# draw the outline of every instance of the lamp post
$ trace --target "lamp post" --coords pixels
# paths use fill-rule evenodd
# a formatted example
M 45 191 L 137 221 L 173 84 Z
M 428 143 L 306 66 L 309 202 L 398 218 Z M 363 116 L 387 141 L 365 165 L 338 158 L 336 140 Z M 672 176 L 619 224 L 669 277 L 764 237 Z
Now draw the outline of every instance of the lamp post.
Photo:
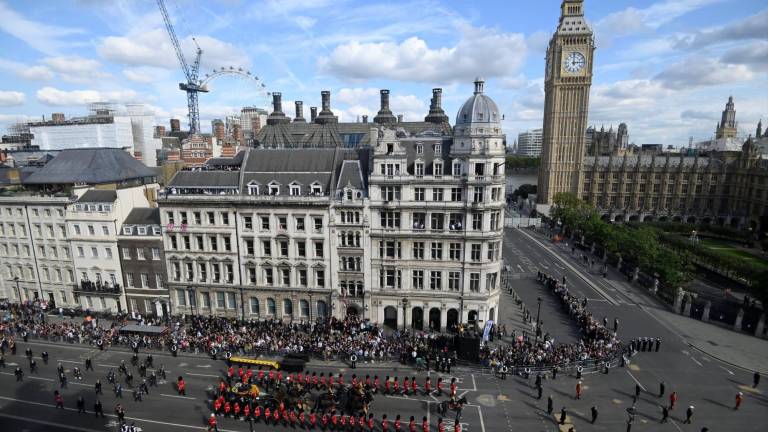
M 403 298 L 402 300 L 403 308 L 403 331 L 407 330 L 406 329 L 406 318 L 407 312 L 406 307 L 407 309 L 408 300 L 407 298 Z
M 190 305 L 190 309 L 193 315 L 195 315 L 199 314 L 199 310 L 196 311 L 196 297 L 194 288 L 190 284 L 187 288 Z
M 20 306 L 22 302 L 22 298 L 20 289 L 19 284 L 20 280 L 18 276 L 14 276 L 13 281 L 15 282 L 17 291 L 17 294 L 19 301 Z
M 538 305 L 537 308 L 536 329 L 535 344 L 537 344 L 540 333 L 540 311 L 541 307 L 542 299 L 541 297 L 537 297 L 537 301 Z

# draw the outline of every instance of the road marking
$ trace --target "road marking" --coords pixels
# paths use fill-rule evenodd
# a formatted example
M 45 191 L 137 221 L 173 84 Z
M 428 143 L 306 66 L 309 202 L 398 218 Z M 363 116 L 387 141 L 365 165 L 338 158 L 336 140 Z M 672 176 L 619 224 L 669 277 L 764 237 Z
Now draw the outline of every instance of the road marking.
M 675 427 L 679 432 L 683 432 L 683 430 L 678 426 L 674 420 L 670 419 L 670 423 L 675 426 Z
M 690 359 L 701 367 L 703 367 L 703 364 L 701 363 L 693 357 L 690 357 Z
M 76 361 L 70 360 L 58 359 L 57 362 L 61 362 L 72 363 L 79 364 L 84 362 L 82 361 Z
M 111 368 L 115 368 L 119 367 L 117 365 L 103 364 L 97 364 L 97 366 Z
M 520 272 L 524 272 L 524 270 L 520 264 L 517 264 L 517 266 L 520 270 Z
M 685 355 L 690 355 L 689 351 L 685 350 L 682 350 L 682 353 Z
M 0 413 L 0 417 L 2 417 L 28 422 L 59 428 L 65 428 L 69 430 L 73 430 L 87 432 L 99 432 L 99 430 L 86 428 L 70 425 L 63 425 L 60 423 L 50 422 L 33 418 L 25 417 L 2 413 Z
M 473 389 L 469 391 L 477 391 L 477 387 L 474 374 L 471 374 L 471 376 L 473 384 Z
M 192 397 L 182 396 L 176 395 L 162 394 L 161 392 L 160 396 L 170 397 L 182 399 L 196 400 L 196 398 Z
M 712 361 L 708 358 L 704 356 L 705 357 L 701 357 L 701 360 L 708 362 L 710 362 Z
M 220 378 L 222 376 L 218 375 L 204 374 L 191 373 L 187 373 L 187 375 L 195 376 L 206 377 Z
M 642 385 L 639 381 L 629 370 L 626 371 L 629 375 L 640 387 L 643 391 L 647 392 L 646 388 Z
M 167 422 L 142 418 L 125 416 L 125 419 L 129 420 L 176 427 L 191 430 L 200 430 L 207 431 L 207 426 L 198 426 Z M 52 409 L 56 409 L 51 403 L 44 403 L 1 396 L 0 399 L 10 401 L 45 407 Z M 234 430 L 219 428 L 219 432 L 239 432 Z M 74 408 L 65 407 L 64 410 L 75 412 L 78 411 Z M 116 415 L 112 414 L 105 414 L 105 417 L 116 418 Z
M 722 366 L 719 367 L 724 370 L 730 374 L 730 375 L 734 375 L 734 373 L 728 369 Z
M 196 367 L 201 368 L 209 368 L 212 366 L 209 364 L 204 364 L 202 365 L 196 365 Z
M 468 390 L 458 395 L 459 400 L 462 396 L 463 397 L 470 391 Z
M 479 415 L 481 431 L 484 432 L 485 432 L 485 429 L 483 415 L 481 407 L 479 405 L 475 406 L 477 407 Z

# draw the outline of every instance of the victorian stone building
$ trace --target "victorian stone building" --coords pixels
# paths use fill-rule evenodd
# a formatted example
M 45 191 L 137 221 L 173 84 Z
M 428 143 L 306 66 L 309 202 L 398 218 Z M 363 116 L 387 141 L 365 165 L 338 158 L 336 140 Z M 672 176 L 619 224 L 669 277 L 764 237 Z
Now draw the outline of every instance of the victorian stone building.
M 255 146 L 230 158 L 212 158 L 201 170 L 178 172 L 159 201 L 173 312 L 301 320 L 353 314 L 393 327 L 445 330 L 461 322 L 482 323 L 497 316 L 500 287 L 502 227 L 504 200 L 504 150 L 500 111 L 484 92 L 482 79 L 476 80 L 474 93 L 460 109 L 453 129 L 441 106 L 441 89 L 434 89 L 429 113 L 423 122 L 404 122 L 389 109 L 389 90 L 381 90 L 381 108 L 372 122 L 340 123 L 331 110 L 331 93 L 322 92 L 321 110 L 312 107 L 309 122 L 303 117 L 303 104 L 297 104 L 293 120 L 282 112 L 281 94 L 273 93 L 273 111 L 255 138 Z
M 768 167 L 761 157 L 759 138 L 762 132 L 759 125 L 754 141 L 751 137 L 736 151 L 721 151 L 702 149 L 692 156 L 683 154 L 629 154 L 626 150 L 626 127 L 622 124 L 616 133 L 586 129 L 586 123 L 594 46 L 591 29 L 584 19 L 583 0 L 563 0 L 559 26 L 551 40 L 547 53 L 542 164 L 539 174 L 539 202 L 550 206 L 556 193 L 571 192 L 596 206 L 606 220 L 616 221 L 637 220 L 682 221 L 692 223 L 710 223 L 763 230 L 768 227 L 767 188 Z M 716 140 L 735 140 L 737 128 L 734 99 L 729 98 L 716 129 Z

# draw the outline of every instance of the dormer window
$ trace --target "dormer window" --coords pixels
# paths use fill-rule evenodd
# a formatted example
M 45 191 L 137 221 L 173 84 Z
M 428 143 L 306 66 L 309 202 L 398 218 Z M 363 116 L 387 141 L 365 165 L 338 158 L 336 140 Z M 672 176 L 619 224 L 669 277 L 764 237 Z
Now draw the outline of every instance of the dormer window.
M 482 112 L 478 112 L 477 115 L 479 121 L 482 121 L 484 116 Z
M 434 153 L 438 155 L 441 155 L 442 153 L 442 145 L 440 144 L 435 144 L 434 147 Z
M 160 227 L 154 226 L 153 225 L 152 230 L 153 234 L 156 235 L 160 235 L 161 233 Z
M 259 193 L 259 186 L 257 183 L 253 182 L 249 182 L 247 186 L 249 195 L 258 195 Z
M 146 235 L 147 233 L 146 227 L 138 227 L 137 230 L 139 235 Z
M 270 196 L 274 196 L 279 195 L 279 191 L 280 189 L 278 184 L 273 183 L 271 184 L 270 184 L 268 189 L 269 193 Z
M 346 199 L 348 200 L 352 200 L 353 198 L 353 191 L 351 189 L 347 189 L 346 192 Z
M 414 172 L 417 177 L 422 177 L 424 174 L 424 164 L 421 162 L 417 162 L 414 166 Z
M 390 143 L 388 143 L 387 146 L 387 154 L 393 154 L 394 150 L 394 144 Z
M 440 161 L 435 161 L 433 167 L 433 173 L 434 177 L 442 177 L 443 173 L 443 163 Z
M 311 185 L 311 194 L 314 195 L 322 195 L 322 187 L 320 184 L 316 183 L 315 183 Z
M 420 154 L 419 155 L 423 154 L 423 144 L 416 144 L 415 146 L 415 150 L 416 154 Z
M 131 227 L 127 226 L 126 226 L 124 227 L 123 228 L 123 234 L 127 235 L 131 235 L 132 234 L 132 230 Z
M 293 196 L 299 196 L 301 193 L 301 187 L 297 184 L 291 184 L 290 187 L 290 195 Z

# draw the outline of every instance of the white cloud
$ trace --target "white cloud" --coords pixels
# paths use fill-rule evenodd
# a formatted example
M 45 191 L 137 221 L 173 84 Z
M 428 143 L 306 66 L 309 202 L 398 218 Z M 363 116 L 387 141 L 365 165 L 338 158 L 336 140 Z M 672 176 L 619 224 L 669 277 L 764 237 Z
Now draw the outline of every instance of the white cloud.
M 342 110 L 342 117 L 348 121 L 356 121 L 357 116 L 368 115 L 371 122 L 378 111 L 380 107 L 380 88 L 368 88 L 342 88 L 332 96 L 334 104 L 335 103 L 346 107 Z M 408 94 L 406 95 L 390 93 L 390 108 L 396 116 L 401 114 L 406 121 L 411 121 L 422 120 L 428 112 L 427 104 L 416 95 Z
M 768 32 L 766 25 L 768 21 L 768 9 L 746 18 L 734 21 L 722 26 L 702 31 L 689 35 L 679 36 L 677 43 L 678 48 L 700 48 L 712 45 L 736 41 L 754 39 L 759 39 L 764 40 L 768 38 Z
M 725 52 L 721 58 L 722 62 L 730 64 L 741 64 L 753 67 L 756 71 L 768 71 L 768 41 L 758 41 L 751 44 L 742 44 Z
M 16 71 L 17 75 L 25 79 L 32 80 L 46 81 L 54 78 L 54 74 L 49 67 L 41 65 L 36 65 L 23 68 Z
M 678 63 L 672 65 L 660 73 L 654 78 L 667 88 L 678 89 L 715 85 L 727 83 L 736 83 L 753 79 L 755 75 L 748 66 L 723 63 L 715 59 L 699 56 L 692 56 Z
M 122 64 L 141 66 L 151 66 L 168 69 L 176 69 L 180 68 L 174 49 L 165 30 L 161 29 L 156 29 L 140 33 L 123 36 L 110 36 L 102 39 L 97 49 L 98 53 L 104 58 Z M 239 48 L 231 44 L 209 36 L 197 36 L 196 40 L 203 51 L 201 63 L 203 67 L 211 68 L 225 66 L 249 67 L 250 62 L 246 54 Z M 190 36 L 180 41 L 187 62 L 191 65 L 195 57 L 196 45 Z
M 716 3 L 722 2 L 725 0 L 665 0 L 653 4 L 646 8 L 641 9 L 630 7 L 620 11 L 612 13 L 597 22 L 595 27 L 599 42 L 607 42 L 613 38 L 656 29 L 684 15 L 701 8 Z
M 95 60 L 74 55 L 76 56 L 65 56 L 49 57 L 42 60 L 51 69 L 59 74 L 65 81 L 79 83 L 88 83 L 99 80 L 103 80 L 111 75 L 101 71 L 101 63 Z
M 479 74 L 488 77 L 514 76 L 523 64 L 526 51 L 524 36 L 518 34 L 504 33 L 493 29 L 460 25 L 461 40 L 453 47 L 431 48 L 426 41 L 418 37 L 411 37 L 398 44 L 393 42 L 367 43 L 351 42 L 337 46 L 328 57 L 324 57 L 319 60 L 319 67 L 322 72 L 349 79 L 364 79 L 379 78 L 399 80 L 442 83 L 461 81 L 470 81 Z
M 305 30 L 307 30 L 311 28 L 316 24 L 317 20 L 317 19 L 311 17 L 299 15 L 294 18 L 294 22 L 301 28 Z
M 150 83 L 157 82 L 168 77 L 168 70 L 154 67 L 144 66 L 139 66 L 141 67 L 125 68 L 122 73 L 129 80 L 140 83 Z
M 63 48 L 71 47 L 71 41 L 66 40 L 70 36 L 85 33 L 82 29 L 57 26 L 50 25 L 28 19 L 21 15 L 11 8 L 4 2 L 0 1 L 0 31 L 4 31 L 14 37 L 23 41 L 33 48 L 39 51 L 50 55 L 56 53 Z
M 15 106 L 22 105 L 25 101 L 25 94 L 21 92 L 15 91 L 4 91 L 0 90 L 0 106 Z
M 137 95 L 135 91 L 131 90 L 105 91 L 107 92 L 92 90 L 74 90 L 70 91 L 62 90 L 52 87 L 43 87 L 37 91 L 36 96 L 39 102 L 48 105 L 56 106 L 75 105 L 83 105 L 88 103 L 104 101 L 111 102 L 128 102 L 136 100 Z

